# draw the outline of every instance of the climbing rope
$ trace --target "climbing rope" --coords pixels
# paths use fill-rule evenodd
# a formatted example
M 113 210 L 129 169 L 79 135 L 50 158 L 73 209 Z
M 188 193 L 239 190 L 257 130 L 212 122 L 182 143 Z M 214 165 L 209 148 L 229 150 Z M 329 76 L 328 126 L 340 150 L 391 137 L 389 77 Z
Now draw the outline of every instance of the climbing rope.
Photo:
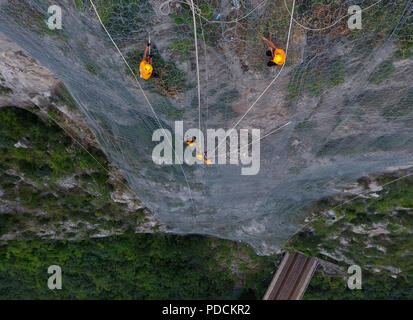
M 194 4 L 193 0 L 190 0 L 191 7 L 193 19 L 194 36 L 195 48 L 196 61 L 197 77 L 197 84 L 198 104 L 198 126 L 199 132 L 201 129 L 201 102 L 200 81 L 199 62 L 198 53 L 198 49 L 197 32 L 197 28 L 196 21 Z
M 314 31 L 322 31 L 330 28 L 336 25 L 345 18 L 349 16 L 350 16 L 350 14 L 346 14 L 340 18 L 332 24 L 328 26 L 321 28 L 311 28 L 304 26 L 298 22 L 293 18 L 293 21 L 299 26 L 305 29 L 305 30 Z M 365 11 L 369 9 L 383 1 L 384 0 L 378 0 L 378 1 L 367 7 L 361 10 L 361 12 Z M 284 1 L 284 5 L 290 16 L 292 16 L 292 13 L 290 12 L 285 0 Z
M 227 136 L 231 136 L 230 135 L 235 128 L 245 117 L 252 109 L 262 97 L 274 83 L 276 81 L 283 70 L 285 65 L 285 61 L 284 63 L 277 74 L 274 78 L 270 83 L 257 98 L 247 110 L 244 114 L 235 124 L 231 129 L 227 135 Z M 289 44 L 292 27 L 293 19 L 293 15 L 291 15 L 289 28 L 287 40 L 285 54 L 287 60 L 288 54 Z M 294 12 L 295 2 L 295 0 L 293 0 L 292 11 L 293 12 Z M 217 150 L 219 146 L 224 142 L 222 140 L 215 149 L 215 151 Z
M 92 6 L 101 25 L 123 60 L 127 67 L 130 71 L 135 79 L 137 84 L 150 108 L 155 117 L 158 124 L 162 130 L 166 131 L 165 130 L 153 107 L 145 93 L 139 81 L 126 59 L 117 45 L 108 31 L 103 22 L 92 0 L 89 0 Z M 189 190 L 189 194 L 192 204 L 196 210 L 196 207 L 192 195 L 192 191 L 182 165 L 179 164 L 185 180 Z M 175 154 L 175 149 L 172 143 L 169 139 L 167 135 L 165 135 L 167 140 L 171 147 Z
M 229 24 L 238 22 L 246 18 L 266 3 L 269 1 L 265 0 L 261 2 L 249 12 L 245 15 L 241 17 L 234 20 L 227 21 L 215 20 L 209 20 L 201 14 L 201 11 L 199 7 L 195 6 L 196 14 L 206 22 L 209 23 Z M 163 15 L 169 15 L 170 13 L 170 4 L 173 2 L 187 4 L 187 3 L 182 1 L 176 0 L 168 0 L 162 3 L 161 3 L 159 7 L 158 8 L 159 12 Z M 167 11 L 163 11 L 165 7 L 167 7 Z
M 208 92 L 208 80 L 209 76 L 208 72 L 207 55 L 207 46 L 206 44 L 204 30 L 202 24 L 201 18 L 198 16 L 199 20 L 199 25 L 201 29 L 201 33 L 202 37 L 204 50 L 205 70 L 205 92 L 209 93 Z M 209 114 L 208 105 L 208 94 L 204 94 L 205 99 L 204 100 L 206 112 L 204 125 L 205 127 L 205 133 L 208 128 L 208 118 Z
M 241 153 L 241 149 L 242 150 L 249 147 L 251 145 L 262 140 L 267 137 L 279 131 L 290 124 L 291 124 L 292 121 L 290 121 L 285 124 L 272 131 L 271 131 L 258 139 L 255 140 L 248 144 L 244 146 L 239 148 L 239 152 Z M 219 154 L 218 157 L 221 155 L 223 155 L 224 154 Z

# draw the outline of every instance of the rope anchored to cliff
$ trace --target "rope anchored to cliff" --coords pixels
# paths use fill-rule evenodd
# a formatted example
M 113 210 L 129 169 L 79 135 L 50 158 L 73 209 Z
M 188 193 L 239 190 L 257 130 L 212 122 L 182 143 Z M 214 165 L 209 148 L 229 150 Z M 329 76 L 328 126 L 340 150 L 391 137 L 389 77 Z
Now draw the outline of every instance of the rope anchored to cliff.
M 129 64 L 119 48 L 114 40 L 105 26 L 103 22 L 93 1 L 89 0 L 98 19 L 102 27 L 106 33 L 116 49 L 120 55 L 122 59 L 133 76 L 136 82 L 138 87 L 143 95 L 153 114 L 157 123 L 162 130 L 165 130 L 159 118 L 147 96 L 144 91 L 135 73 Z M 196 207 L 193 199 L 192 194 L 191 188 L 182 165 L 180 163 L 179 165 L 189 190 L 189 196 L 194 207 L 196 210 Z M 172 143 L 166 134 L 166 140 L 172 149 L 172 150 L 176 151 Z

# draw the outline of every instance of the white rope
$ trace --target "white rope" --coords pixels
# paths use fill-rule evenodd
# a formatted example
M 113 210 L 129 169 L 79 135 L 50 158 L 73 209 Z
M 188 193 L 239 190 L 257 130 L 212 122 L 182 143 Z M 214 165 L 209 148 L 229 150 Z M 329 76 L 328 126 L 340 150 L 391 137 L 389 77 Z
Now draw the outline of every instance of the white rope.
M 307 30 L 314 31 L 320 31 L 328 29 L 334 26 L 340 22 L 340 21 L 349 16 L 351 15 L 349 14 L 347 14 L 345 15 L 332 24 L 326 27 L 320 28 L 311 28 L 304 26 L 298 22 L 293 18 L 294 22 L 301 27 Z M 383 1 L 384 0 L 380 0 L 366 8 L 361 10 L 361 12 L 365 11 L 369 9 L 374 6 Z M 286 0 L 284 0 L 284 5 L 288 12 L 291 17 L 292 15 L 292 13 L 290 12 L 286 3 Z
M 327 211 L 333 210 L 346 204 L 362 196 L 371 192 L 373 192 L 371 190 L 360 193 L 346 201 L 343 202 L 329 209 L 324 211 L 325 212 L 329 212 Z M 398 181 L 406 178 L 413 175 L 413 173 L 409 173 L 384 184 L 379 187 L 383 188 Z M 303 230 L 312 223 L 311 219 L 306 223 L 305 223 L 295 232 L 291 235 L 290 239 L 291 239 L 297 234 Z
M 194 35 L 195 49 L 196 58 L 197 78 L 197 84 L 198 104 L 198 124 L 199 132 L 201 129 L 201 102 L 200 81 L 199 63 L 198 52 L 197 31 L 195 12 L 194 4 L 193 0 L 190 0 L 192 12 L 193 20 Z
M 42 113 L 44 114 L 53 122 L 63 130 L 67 135 L 73 139 L 73 141 L 77 143 L 94 161 L 105 171 L 110 175 L 112 172 L 108 169 L 95 158 L 82 143 L 77 140 L 69 131 L 62 125 L 46 112 Z M 123 186 L 127 189 L 129 190 L 138 197 L 137 193 L 128 185 L 123 183 L 122 181 L 118 181 L 119 184 Z M 77 103 L 79 103 L 76 98 Z
M 370 191 L 366 191 L 359 193 L 355 196 L 347 200 L 340 203 L 339 204 L 324 211 L 325 212 L 336 209 L 336 208 L 341 207 L 353 201 L 354 200 L 359 198 L 366 194 L 372 192 L 371 189 Z M 390 181 L 380 186 L 382 188 L 383 188 L 400 180 L 404 179 L 408 177 L 413 176 L 413 173 L 410 173 Z M 313 222 L 311 220 L 300 227 L 291 237 L 291 238 L 300 232 Z M 335 115 L 331 116 L 325 116 L 321 117 L 321 120 L 335 117 Z M 366 10 L 377 4 L 383 0 L 381 0 L 363 10 Z M 385 42 L 387 42 L 393 34 L 395 32 L 392 32 L 392 33 L 389 37 Z M 374 53 L 371 53 L 367 59 L 368 60 L 371 56 Z M 302 122 L 310 121 L 312 120 L 305 120 Z M 405 12 L 405 10 L 402 15 L 403 18 Z M 350 117 L 348 117 L 344 120 L 346 120 Z M 381 117 L 377 117 L 380 118 L 381 120 Z
M 201 9 L 200 11 L 199 7 L 195 7 L 197 15 L 204 20 L 209 23 L 218 23 L 225 24 L 236 23 L 246 18 L 264 4 L 269 0 L 265 0 L 260 3 L 248 13 L 240 18 L 238 18 L 234 20 L 227 21 L 215 20 L 209 20 L 201 14 Z M 170 13 L 170 8 L 169 6 L 171 2 L 173 2 L 187 4 L 187 3 L 182 1 L 176 0 L 168 0 L 160 4 L 159 8 L 159 12 L 163 15 L 169 15 Z M 167 11 L 164 11 L 164 7 L 168 4 L 168 8 Z
M 289 42 L 291 33 L 293 18 L 293 16 L 291 15 L 289 28 L 286 47 L 285 55 L 286 59 L 285 59 L 284 63 L 278 73 L 275 77 L 259 96 L 257 98 L 248 109 L 244 114 L 236 123 L 229 132 L 230 133 L 226 136 L 230 136 L 230 135 L 235 128 L 245 117 L 251 110 L 261 98 L 264 95 L 277 79 L 281 73 L 283 71 L 288 54 Z M 295 1 L 296 0 L 293 0 L 292 12 L 293 11 L 294 13 Z M 218 148 L 223 142 L 222 140 L 218 145 L 215 150 L 215 152 Z
M 292 123 L 290 121 L 285 124 L 259 138 L 244 146 L 239 148 L 239 152 L 244 149 L 249 147 L 251 145 L 262 140 L 267 137 L 282 129 Z M 223 155 L 222 153 L 221 155 Z
M 159 5 L 158 10 L 161 15 L 165 15 L 165 16 L 170 14 L 170 3 L 174 0 L 168 0 L 164 2 Z M 167 8 L 165 12 L 164 10 L 165 6 Z
M 117 50 L 126 65 L 134 77 L 138 86 L 142 93 L 146 101 L 150 107 L 154 115 L 159 126 L 165 131 L 165 130 L 155 111 L 153 107 L 140 84 L 138 79 L 127 61 L 110 34 L 103 23 L 99 14 L 92 0 L 90 0 L 90 2 L 97 16 L 100 23 L 111 41 Z M 179 164 L 189 190 L 189 195 L 193 204 L 195 209 L 196 209 L 193 198 L 192 197 L 192 192 L 183 167 L 181 164 Z M 172 144 L 167 135 L 165 135 L 166 138 L 171 147 L 174 151 L 175 153 L 175 149 Z
M 341 203 L 330 209 L 330 210 L 334 210 L 334 209 L 342 206 L 358 198 L 367 193 L 372 192 L 371 189 L 370 191 L 366 191 L 358 194 L 354 197 L 348 200 Z M 410 174 L 407 174 L 398 178 L 386 183 L 379 187 L 383 188 L 390 184 L 391 184 L 405 178 L 413 175 L 413 173 L 408 173 Z
M 204 103 L 205 103 L 206 114 L 204 124 L 206 131 L 208 128 L 208 119 L 209 113 L 208 106 L 208 86 L 209 72 L 208 65 L 207 60 L 208 62 L 207 50 L 207 46 L 206 44 L 204 30 L 202 24 L 201 18 L 199 16 L 199 25 L 200 25 L 203 42 L 204 53 L 205 67 L 205 91 L 207 94 L 205 94 L 205 99 Z
M 257 142 L 262 140 L 267 137 L 282 129 L 292 123 L 290 121 L 280 127 L 266 134 L 260 138 L 253 141 L 249 144 L 239 149 L 240 151 L 245 148 L 247 148 L 251 145 Z

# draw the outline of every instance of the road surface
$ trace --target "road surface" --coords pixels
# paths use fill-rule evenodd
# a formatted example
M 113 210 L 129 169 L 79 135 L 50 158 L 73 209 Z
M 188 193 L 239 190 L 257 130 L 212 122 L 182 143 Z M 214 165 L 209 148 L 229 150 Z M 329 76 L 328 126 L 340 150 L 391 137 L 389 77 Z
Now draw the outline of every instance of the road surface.
M 318 264 L 318 258 L 310 258 L 300 253 L 296 252 L 292 254 L 286 253 L 280 265 L 263 298 L 263 300 L 300 300 L 304 294 L 309 283 Z

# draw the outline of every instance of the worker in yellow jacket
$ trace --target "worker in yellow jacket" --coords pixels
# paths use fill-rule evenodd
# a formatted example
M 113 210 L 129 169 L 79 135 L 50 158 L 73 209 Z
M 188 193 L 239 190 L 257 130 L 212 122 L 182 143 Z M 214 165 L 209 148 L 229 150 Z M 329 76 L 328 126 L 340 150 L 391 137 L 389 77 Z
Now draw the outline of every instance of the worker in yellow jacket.
M 207 151 L 205 151 L 204 154 L 204 163 L 207 165 L 211 165 L 212 161 L 209 157 L 208 159 Z
M 196 145 L 196 137 L 194 136 L 193 135 L 192 139 L 188 139 L 186 140 L 186 144 L 192 147 Z
M 148 58 L 147 59 L 148 53 L 148 52 L 150 49 L 151 44 L 149 42 L 144 52 L 144 55 L 142 61 L 141 61 L 139 70 L 140 72 L 140 77 L 144 79 L 144 80 L 148 80 L 151 77 L 153 69 L 152 64 L 152 56 L 150 53 Z
M 285 53 L 283 49 L 279 48 L 272 42 L 271 37 L 271 33 L 269 33 L 269 39 L 265 38 L 261 33 L 257 31 L 262 40 L 264 41 L 268 48 L 267 53 L 266 51 L 267 56 L 271 57 L 271 59 L 268 63 L 267 66 L 271 67 L 275 65 L 279 65 L 281 66 L 285 63 L 286 57 Z

